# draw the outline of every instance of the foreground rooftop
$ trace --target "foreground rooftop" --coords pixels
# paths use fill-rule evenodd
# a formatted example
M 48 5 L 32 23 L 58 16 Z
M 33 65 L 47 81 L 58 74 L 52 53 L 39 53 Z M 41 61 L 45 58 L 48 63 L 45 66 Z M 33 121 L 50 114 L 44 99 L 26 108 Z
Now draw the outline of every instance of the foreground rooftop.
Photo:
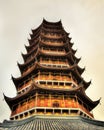
M 53 116 L 32 116 L 34 117 L 30 117 L 30 118 L 18 121 L 8 121 L 6 120 L 2 123 L 0 123 L 0 130 L 104 130 L 104 122 L 102 121 L 100 121 L 89 119 L 83 117 L 75 116 L 77 117 L 73 116 L 69 117 Z

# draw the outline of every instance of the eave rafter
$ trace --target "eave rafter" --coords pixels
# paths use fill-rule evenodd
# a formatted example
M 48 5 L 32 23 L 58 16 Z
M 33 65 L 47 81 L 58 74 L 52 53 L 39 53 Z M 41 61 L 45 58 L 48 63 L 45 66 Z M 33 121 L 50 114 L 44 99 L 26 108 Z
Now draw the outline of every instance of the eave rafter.
M 46 91 L 50 93 L 53 92 L 58 93 L 56 92 L 61 93 L 66 93 L 70 95 L 70 94 L 74 94 L 81 98 L 83 101 L 89 103 L 90 109 L 90 111 L 99 104 L 100 100 L 100 99 L 96 101 L 92 101 L 85 93 L 86 92 L 84 92 L 82 87 L 80 87 L 69 89 L 65 89 L 51 88 L 44 87 L 40 85 L 35 83 L 34 81 L 31 85 L 31 87 L 25 92 L 21 94 L 16 96 L 17 97 L 10 98 L 4 95 L 4 98 L 8 105 L 9 105 L 10 109 L 12 109 L 12 107 L 14 104 L 15 103 L 17 104 L 18 103 L 22 100 L 20 99 L 24 99 L 33 94 L 37 91 Z
M 34 72 L 39 70 L 44 71 L 57 71 L 62 72 L 60 71 L 68 72 L 69 72 L 69 71 L 73 73 L 73 74 L 77 79 L 80 83 L 81 81 L 81 83 L 85 89 L 90 85 L 90 82 L 83 81 L 85 80 L 83 79 L 78 71 L 79 68 L 77 64 L 74 64 L 73 66 L 65 68 L 54 67 L 50 67 L 41 65 L 37 62 L 35 62 L 34 66 L 31 70 L 31 71 L 28 72 L 22 76 L 18 78 L 14 78 L 12 75 L 12 79 L 16 87 L 18 88 L 18 85 L 26 79 L 26 77 L 31 77 L 29 76 L 33 74 L 31 73 L 35 73 Z M 80 69 L 81 71 L 81 68 Z
M 32 55 L 34 53 L 35 54 L 38 48 L 38 45 L 36 45 L 36 47 L 30 52 L 26 54 L 23 54 L 22 52 L 22 56 L 24 60 L 24 62 L 26 62 L 28 57 Z
M 39 32 L 42 26 L 42 22 L 36 29 L 31 29 L 32 33 L 31 38 L 35 37 L 33 36 L 35 35 Z
M 21 72 L 23 71 L 21 70 L 23 70 L 25 66 L 29 65 L 29 63 L 34 61 L 35 58 L 36 60 L 38 56 L 42 56 L 55 57 L 65 57 L 69 59 L 70 61 L 71 59 L 71 63 L 72 61 L 74 65 L 74 60 L 72 54 L 72 52 L 70 51 L 65 54 L 58 55 L 54 54 L 49 54 L 45 53 L 42 51 L 40 51 L 42 50 L 38 48 L 38 49 L 35 55 L 28 61 L 23 64 L 18 64 L 19 67 Z M 78 63 L 80 60 L 81 59 L 76 59 L 76 63 Z M 74 57 L 75 59 L 75 56 Z
M 61 20 L 57 22 L 50 22 L 45 19 L 43 19 L 42 23 L 44 24 L 42 25 L 53 26 L 58 27 L 62 27 L 62 23 Z
M 35 49 L 35 46 L 37 46 L 39 42 L 39 39 L 36 43 L 28 46 L 26 44 L 25 46 L 27 53 L 31 52 L 34 47 Z
M 84 89 L 85 90 L 88 88 L 91 83 L 91 81 L 87 82 L 82 78 L 80 73 L 79 73 L 77 68 L 73 68 L 72 71 L 73 69 L 73 74 L 77 79 L 79 82 L 79 83 Z M 77 67 L 78 67 L 78 66 L 77 65 Z
M 19 102 L 23 99 L 27 98 L 27 97 L 32 95 L 33 94 L 37 91 L 41 91 L 39 90 L 51 92 L 53 91 L 58 92 L 71 93 L 75 92 L 74 93 L 81 89 L 81 87 L 74 88 L 70 89 L 60 89 L 56 88 L 55 90 L 55 88 L 53 89 L 47 88 L 35 83 L 36 82 L 33 82 L 28 90 L 23 93 L 20 94 L 15 97 L 11 98 L 4 95 L 4 98 L 8 105 L 9 105 L 10 109 L 12 109 L 12 107 L 14 104 L 15 102 L 17 104 Z

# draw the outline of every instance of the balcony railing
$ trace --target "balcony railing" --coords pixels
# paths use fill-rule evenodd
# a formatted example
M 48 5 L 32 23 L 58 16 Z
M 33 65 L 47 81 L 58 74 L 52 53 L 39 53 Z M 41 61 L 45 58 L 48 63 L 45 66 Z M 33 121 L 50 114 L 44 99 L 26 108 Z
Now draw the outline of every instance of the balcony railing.
M 32 82 L 33 84 L 33 80 L 37 83 L 39 83 L 41 81 L 45 81 L 46 83 L 51 81 L 52 82 L 63 82 L 63 83 L 67 82 L 71 83 L 76 86 L 77 86 L 77 81 L 74 81 L 69 75 L 63 74 L 61 76 L 61 73 L 38 73 L 34 75 L 31 75 L 33 76 L 29 78 L 18 86 L 18 90 L 19 92 L 31 85 Z
M 44 36 L 50 38 L 61 38 L 62 36 L 62 34 L 58 35 L 58 34 L 51 35 L 53 34 L 47 33 L 40 33 Z
M 34 78 L 36 82 L 36 80 L 40 81 L 38 80 L 44 80 L 49 81 L 47 80 L 60 81 L 71 81 L 72 79 L 70 77 L 66 76 L 56 76 L 52 75 L 54 76 L 50 75 L 45 76 L 47 75 L 38 75 L 38 76 Z
M 59 55 L 62 54 L 66 54 L 66 52 L 64 51 L 58 51 L 46 50 L 42 50 L 42 52 L 50 54 L 55 54 Z
M 45 41 L 41 41 L 42 43 L 50 45 L 55 45 L 58 46 L 56 45 L 60 46 L 65 44 L 62 42 L 55 42 Z
M 22 105 L 17 106 L 16 110 L 12 111 L 11 117 L 12 116 L 13 116 L 23 112 L 31 109 L 37 107 L 42 108 L 46 107 L 44 108 L 56 108 L 60 109 L 67 108 L 65 109 L 69 108 L 68 109 L 72 108 L 76 109 L 80 109 L 86 113 L 93 118 L 93 114 L 89 112 L 89 110 L 83 106 L 83 102 L 81 105 L 78 101 L 73 100 L 73 99 L 69 101 L 70 100 L 63 99 L 65 100 L 61 99 L 57 99 L 57 101 L 59 104 L 57 107 L 53 106 L 54 101 L 56 101 L 56 99 L 52 98 L 47 99 L 43 98 L 44 99 L 37 98 L 37 100 L 35 99 L 37 101 L 32 100 L 34 101 L 29 102 L 25 102 L 24 105 L 20 106 Z

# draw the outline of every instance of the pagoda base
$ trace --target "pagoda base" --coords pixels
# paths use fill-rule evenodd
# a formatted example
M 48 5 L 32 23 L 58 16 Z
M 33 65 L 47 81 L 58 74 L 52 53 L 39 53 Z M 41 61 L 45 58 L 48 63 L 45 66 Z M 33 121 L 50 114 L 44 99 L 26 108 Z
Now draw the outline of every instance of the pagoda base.
M 59 108 L 48 107 L 44 108 L 46 107 L 37 107 L 30 109 L 23 112 L 19 113 L 15 115 L 12 115 L 10 118 L 10 120 L 21 120 L 27 118 L 31 116 L 38 115 L 45 115 L 43 116 L 48 115 L 57 116 L 61 115 L 62 117 L 65 116 L 82 116 L 88 118 L 93 119 L 93 114 L 89 113 L 86 112 L 79 108 L 61 108 L 57 107 Z

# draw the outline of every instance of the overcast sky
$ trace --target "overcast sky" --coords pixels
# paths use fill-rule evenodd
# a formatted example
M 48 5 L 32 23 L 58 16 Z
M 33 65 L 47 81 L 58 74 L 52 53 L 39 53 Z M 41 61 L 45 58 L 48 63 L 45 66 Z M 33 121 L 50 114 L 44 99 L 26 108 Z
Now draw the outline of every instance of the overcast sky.
M 92 83 L 88 89 L 87 88 L 86 94 L 93 100 L 98 100 L 101 96 L 101 105 L 99 104 L 93 111 L 96 120 L 104 120 L 104 0 L 0 0 L 0 98 L 0 123 L 5 119 L 9 119 L 10 115 L 10 110 L 8 106 L 3 99 L 3 93 L 9 97 L 15 97 L 16 93 L 15 87 L 11 79 L 11 73 L 15 78 L 20 76 L 19 70 L 17 66 L 17 61 L 20 63 L 24 63 L 21 56 L 21 52 L 26 53 L 24 45 L 28 45 L 27 38 L 30 38 L 28 33 L 31 33 L 31 29 L 33 29 L 39 26 L 44 18 L 49 21 L 58 22 L 60 18 L 66 31 L 70 33 L 70 37 L 72 37 L 72 42 L 74 42 L 73 48 L 78 50 L 76 54 L 77 57 L 82 57 L 82 58 L 79 64 L 82 68 L 87 67 L 82 77 L 87 81 L 92 80 Z

